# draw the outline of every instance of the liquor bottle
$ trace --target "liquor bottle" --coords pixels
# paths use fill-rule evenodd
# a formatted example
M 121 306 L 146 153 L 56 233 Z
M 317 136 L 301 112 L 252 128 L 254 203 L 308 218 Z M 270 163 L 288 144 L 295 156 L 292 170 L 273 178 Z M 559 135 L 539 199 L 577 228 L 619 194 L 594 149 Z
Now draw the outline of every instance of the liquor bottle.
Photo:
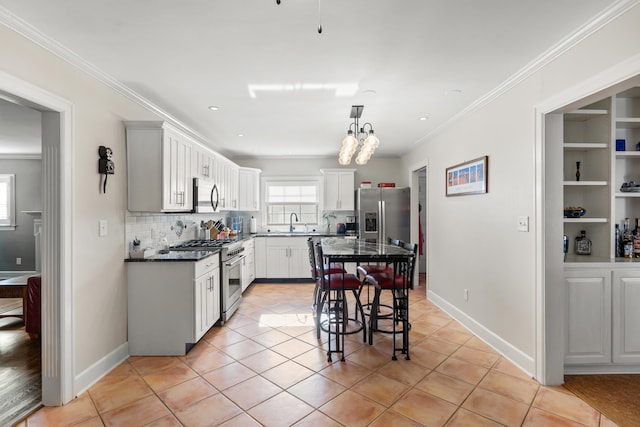
M 636 218 L 636 228 L 633 235 L 634 258 L 640 258 L 640 218 Z
M 615 232 L 614 243 L 615 257 L 622 257 L 622 245 L 621 234 L 620 229 L 618 224 L 615 224 Z
M 576 171 L 575 175 L 576 177 L 576 181 L 580 181 L 580 175 L 581 177 L 580 168 L 580 163 L 582 162 L 577 161 L 576 164 Z
M 577 255 L 590 255 L 591 253 L 592 243 L 590 239 L 586 237 L 586 230 L 581 230 L 580 235 L 576 237 L 575 242 L 575 250 Z
M 629 226 L 629 217 L 624 219 L 622 236 L 623 246 L 623 256 L 626 258 L 633 258 L 633 238 L 632 233 Z

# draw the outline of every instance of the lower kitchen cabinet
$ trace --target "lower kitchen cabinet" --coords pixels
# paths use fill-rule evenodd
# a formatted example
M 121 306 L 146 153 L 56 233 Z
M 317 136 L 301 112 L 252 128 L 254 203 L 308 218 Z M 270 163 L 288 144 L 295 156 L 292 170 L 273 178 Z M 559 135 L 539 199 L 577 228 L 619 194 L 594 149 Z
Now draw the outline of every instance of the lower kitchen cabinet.
M 220 318 L 220 274 L 219 253 L 196 262 L 132 262 L 127 264 L 128 276 L 128 343 L 130 355 L 169 356 L 185 355 L 189 350 Z
M 255 272 L 256 278 L 266 278 L 266 242 L 267 238 L 263 237 L 254 237 L 254 250 Z
M 634 267 L 635 263 L 625 263 L 618 266 L 614 265 L 610 268 L 583 268 L 565 269 L 566 311 L 565 372 L 570 373 L 577 372 L 610 373 L 636 372 L 640 371 L 640 309 L 640 269 Z
M 308 249 L 307 244 L 307 237 L 270 237 L 266 239 L 266 278 L 310 278 Z
M 244 257 L 242 268 L 242 292 L 254 281 L 256 277 L 255 260 L 255 244 L 254 239 L 249 239 L 243 242 L 244 249 L 243 253 Z

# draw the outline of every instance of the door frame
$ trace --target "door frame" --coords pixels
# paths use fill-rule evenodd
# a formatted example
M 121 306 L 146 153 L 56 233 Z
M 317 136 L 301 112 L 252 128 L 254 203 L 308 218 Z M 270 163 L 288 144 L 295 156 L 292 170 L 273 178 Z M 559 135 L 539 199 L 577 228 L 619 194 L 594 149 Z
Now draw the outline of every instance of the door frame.
M 59 406 L 72 400 L 74 396 L 73 384 L 74 368 L 73 337 L 73 286 L 72 263 L 73 244 L 72 235 L 73 214 L 72 205 L 73 153 L 73 104 L 57 95 L 0 70 L 0 93 L 42 113 L 42 135 L 43 139 L 42 162 L 43 177 L 42 200 L 43 221 L 42 246 L 42 281 L 43 285 L 41 298 L 42 310 L 41 340 L 42 354 L 42 401 L 45 406 Z
M 425 271 L 426 279 L 425 294 L 428 288 L 429 258 L 429 252 L 427 248 L 427 239 L 429 223 L 428 218 L 429 213 L 428 206 L 428 198 L 429 194 L 428 189 L 428 166 L 426 161 L 410 165 L 409 170 L 410 196 L 411 200 L 410 229 L 411 241 L 419 244 L 419 192 L 419 174 L 420 170 L 425 169 L 425 182 L 423 183 L 426 194 L 425 198 L 427 206 L 423 207 L 426 220 L 423 232 L 425 235 L 425 263 L 426 261 Z M 416 262 L 416 267 L 414 273 L 414 283 L 419 283 L 419 266 Z
M 640 75 L 640 54 L 637 54 L 546 100 L 535 106 L 535 198 L 536 218 L 535 225 L 536 233 L 535 324 L 535 377 L 542 385 L 558 385 L 564 382 L 565 309 L 564 272 L 561 250 L 562 218 L 557 213 L 562 206 L 561 196 L 557 194 L 562 175 L 561 163 L 553 162 L 554 147 L 552 140 L 548 143 L 545 133 L 554 123 L 553 112 L 563 107 L 610 88 Z

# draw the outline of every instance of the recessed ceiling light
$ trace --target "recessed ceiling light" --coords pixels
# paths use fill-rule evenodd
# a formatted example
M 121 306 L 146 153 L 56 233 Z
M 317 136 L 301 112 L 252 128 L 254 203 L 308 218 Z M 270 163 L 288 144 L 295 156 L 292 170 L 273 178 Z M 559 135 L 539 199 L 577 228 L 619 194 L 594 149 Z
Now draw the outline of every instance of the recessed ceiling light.
M 377 93 L 376 90 L 370 89 L 366 90 L 361 91 L 361 94 L 375 94 Z
M 238 132 L 237 137 L 242 137 L 245 135 L 243 133 L 239 133 Z
M 428 120 L 428 117 L 424 116 L 423 117 L 419 117 L 420 122 L 421 121 L 425 121 Z
M 208 108 L 213 111 L 218 111 L 219 109 L 219 107 L 217 106 L 211 105 L 213 106 L 209 106 Z
M 458 89 L 451 89 L 453 90 L 448 90 L 446 93 L 446 95 L 457 95 L 462 93 L 462 90 Z

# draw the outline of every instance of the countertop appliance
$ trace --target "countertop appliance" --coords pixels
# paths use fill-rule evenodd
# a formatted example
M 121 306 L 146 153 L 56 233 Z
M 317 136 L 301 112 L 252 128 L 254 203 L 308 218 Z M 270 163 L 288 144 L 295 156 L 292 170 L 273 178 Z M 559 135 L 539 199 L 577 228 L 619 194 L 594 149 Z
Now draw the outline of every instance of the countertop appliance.
M 410 188 L 377 188 L 363 189 L 356 189 L 356 216 L 358 236 L 368 242 L 386 243 L 387 238 L 398 239 L 406 242 L 410 242 Z
M 346 234 L 349 235 L 356 235 L 358 230 L 357 229 L 357 225 L 356 216 L 347 216 L 345 225 L 346 229 Z
M 242 266 L 244 259 L 244 246 L 242 241 L 230 240 L 189 240 L 173 246 L 170 250 L 184 251 L 207 250 L 220 249 L 221 277 L 221 324 L 225 323 L 237 309 L 242 299 Z
M 193 203 L 192 212 L 197 213 L 209 213 L 218 211 L 219 199 L 219 192 L 217 186 L 213 181 L 205 180 L 198 178 L 193 178 Z

